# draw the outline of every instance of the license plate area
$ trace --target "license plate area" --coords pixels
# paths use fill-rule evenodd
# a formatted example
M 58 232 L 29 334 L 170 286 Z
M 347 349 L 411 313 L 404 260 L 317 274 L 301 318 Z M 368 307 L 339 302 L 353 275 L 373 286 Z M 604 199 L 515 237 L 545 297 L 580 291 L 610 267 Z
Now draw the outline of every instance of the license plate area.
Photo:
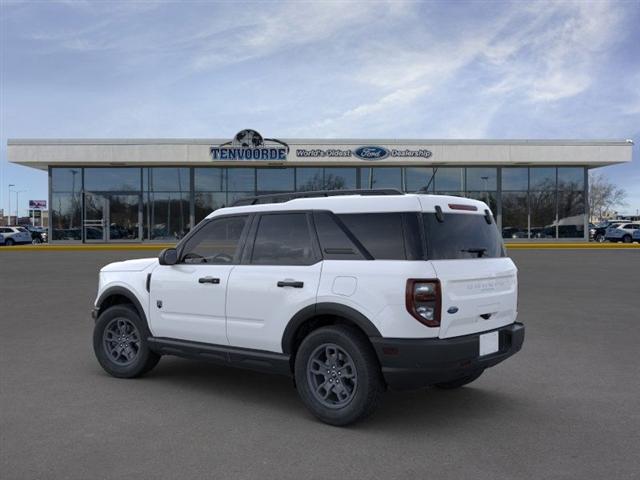
M 482 357 L 494 353 L 498 352 L 499 348 L 499 332 L 497 331 L 479 335 L 479 356 Z

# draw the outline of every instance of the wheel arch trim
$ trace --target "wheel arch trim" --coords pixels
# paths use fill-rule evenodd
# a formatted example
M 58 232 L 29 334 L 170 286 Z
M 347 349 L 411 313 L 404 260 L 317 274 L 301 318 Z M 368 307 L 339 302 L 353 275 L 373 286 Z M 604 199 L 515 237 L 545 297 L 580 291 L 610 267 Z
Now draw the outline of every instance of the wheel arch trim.
M 130 289 L 120 286 L 111 286 L 103 291 L 95 302 L 95 307 L 99 310 L 106 299 L 112 296 L 118 295 L 119 296 L 123 296 L 130 300 L 136 309 L 142 320 L 148 325 L 147 317 L 144 309 L 140 301 L 135 294 Z
M 381 337 L 382 335 L 376 326 L 367 317 L 357 310 L 344 304 L 329 302 L 322 302 L 305 307 L 299 311 L 291 318 L 286 327 L 282 337 L 282 343 L 281 345 L 283 353 L 290 354 L 293 349 L 293 344 L 296 338 L 296 334 L 301 326 L 306 322 L 317 316 L 326 315 L 341 317 L 354 324 L 362 330 L 369 337 Z

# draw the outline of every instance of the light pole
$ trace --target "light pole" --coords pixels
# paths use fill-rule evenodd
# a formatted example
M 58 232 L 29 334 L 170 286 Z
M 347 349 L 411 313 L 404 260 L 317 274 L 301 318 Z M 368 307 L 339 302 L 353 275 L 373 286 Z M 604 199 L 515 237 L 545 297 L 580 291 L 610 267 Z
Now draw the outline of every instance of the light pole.
M 8 225 L 11 225 L 11 187 L 12 187 L 16 186 L 13 184 L 9 184 L 8 187 L 9 202 L 8 211 L 8 216 L 7 214 L 8 220 Z
M 25 190 L 18 190 L 20 191 L 15 191 L 16 195 L 16 220 L 15 218 L 16 225 L 18 224 L 19 204 L 19 194 L 27 191 Z

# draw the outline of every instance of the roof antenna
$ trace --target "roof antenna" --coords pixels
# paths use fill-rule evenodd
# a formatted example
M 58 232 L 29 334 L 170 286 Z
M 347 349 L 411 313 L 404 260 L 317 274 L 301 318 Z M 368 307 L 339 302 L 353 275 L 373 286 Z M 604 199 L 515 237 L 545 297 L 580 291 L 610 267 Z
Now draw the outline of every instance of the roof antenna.
M 429 189 L 429 188 L 431 185 L 438 170 L 438 167 L 435 167 L 433 171 L 432 175 L 424 190 L 427 194 Z

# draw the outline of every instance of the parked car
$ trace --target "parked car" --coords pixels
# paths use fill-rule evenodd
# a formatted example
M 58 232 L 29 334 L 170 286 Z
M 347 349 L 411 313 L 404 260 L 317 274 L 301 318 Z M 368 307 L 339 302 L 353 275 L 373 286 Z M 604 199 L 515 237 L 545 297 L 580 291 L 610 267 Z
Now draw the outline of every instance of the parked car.
M 40 227 L 29 225 L 22 225 L 21 227 L 26 229 L 31 235 L 32 243 L 35 244 L 47 243 L 48 239 L 48 234 L 47 229 Z
M 9 246 L 23 244 L 27 244 L 31 243 L 31 236 L 29 232 L 22 227 L 10 226 L 6 226 L 4 227 L 0 227 L 0 234 L 2 234 L 4 238 L 4 245 Z
M 640 223 L 624 223 L 619 225 L 607 228 L 605 238 L 608 241 L 616 242 L 621 241 L 625 243 L 632 243 L 632 236 L 634 232 L 640 229 Z
M 526 238 L 528 237 L 526 229 L 522 230 L 516 227 L 504 227 L 502 230 L 502 238 L 507 239 Z
M 590 230 L 590 238 L 597 242 L 601 243 L 605 241 L 607 228 L 616 226 L 628 222 L 623 220 L 613 220 L 611 221 L 606 221 L 596 225 L 594 228 Z
M 450 390 L 475 381 L 485 371 L 519 351 L 524 341 L 524 326 L 517 322 L 517 269 L 505 250 L 488 205 L 480 201 L 459 197 L 410 194 L 386 191 L 313 192 L 242 199 L 232 207 L 217 209 L 181 240 L 175 248 L 165 249 L 159 257 L 112 263 L 101 269 L 95 304 L 93 346 L 98 361 L 105 371 L 118 378 L 139 377 L 154 368 L 162 355 L 177 355 L 292 376 L 303 403 L 318 419 L 333 425 L 347 425 L 372 413 L 385 389 L 414 389 L 431 385 Z

